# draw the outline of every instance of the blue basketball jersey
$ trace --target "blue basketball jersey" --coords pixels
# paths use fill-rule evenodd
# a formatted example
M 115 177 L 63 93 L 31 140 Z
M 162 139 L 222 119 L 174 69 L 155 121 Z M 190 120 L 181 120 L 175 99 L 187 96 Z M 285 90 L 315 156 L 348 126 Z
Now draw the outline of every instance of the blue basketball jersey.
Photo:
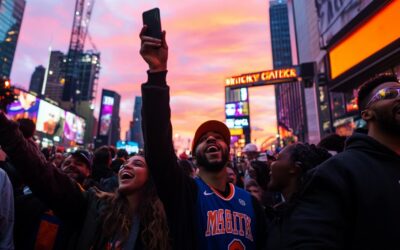
M 229 196 L 225 198 L 199 178 L 194 178 L 198 187 L 197 208 L 199 247 L 202 250 L 251 250 L 256 249 L 255 238 L 256 234 L 255 229 L 255 215 L 250 194 L 244 190 L 234 186 L 233 184 L 229 184 L 231 192 Z

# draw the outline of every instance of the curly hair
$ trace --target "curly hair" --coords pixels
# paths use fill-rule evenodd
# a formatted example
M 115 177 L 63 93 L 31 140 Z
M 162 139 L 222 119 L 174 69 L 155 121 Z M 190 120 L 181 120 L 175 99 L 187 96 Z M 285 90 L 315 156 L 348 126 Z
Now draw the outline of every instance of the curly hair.
M 295 162 L 299 163 L 303 174 L 319 165 L 331 157 L 331 155 L 326 149 L 318 147 L 313 144 L 304 143 L 295 143 L 292 148 L 291 146 L 290 152 L 292 161 Z
M 146 249 L 153 250 L 167 250 L 171 249 L 171 245 L 165 211 L 162 203 L 157 195 L 155 187 L 151 179 L 149 179 L 143 188 L 142 199 L 138 213 L 140 218 L 141 232 L 140 237 Z M 129 211 L 128 199 L 122 194 L 117 191 L 113 193 L 109 193 L 99 192 L 98 197 L 105 200 L 107 204 L 107 208 L 103 210 L 101 216 L 103 224 L 102 229 L 105 237 L 109 239 L 113 238 L 113 237 L 118 234 L 122 243 L 128 239 L 132 224 L 132 215 Z
M 332 156 L 326 149 L 318 147 L 313 144 L 304 143 L 296 143 L 292 144 L 289 150 L 291 161 L 292 161 L 300 166 L 301 170 L 300 176 L 298 178 L 297 189 L 291 197 L 289 203 L 293 205 L 299 195 L 307 182 L 308 175 L 306 174 L 309 170 L 313 169 L 328 159 Z

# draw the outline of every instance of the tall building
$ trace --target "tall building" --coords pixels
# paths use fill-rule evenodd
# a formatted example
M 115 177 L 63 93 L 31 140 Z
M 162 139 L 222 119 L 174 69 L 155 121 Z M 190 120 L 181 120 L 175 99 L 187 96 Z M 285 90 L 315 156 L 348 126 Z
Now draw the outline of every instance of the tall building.
M 91 101 L 95 98 L 97 90 L 97 85 L 99 77 L 100 67 L 100 52 L 88 51 L 81 55 L 81 59 L 78 65 L 78 81 L 77 92 L 77 96 L 76 101 Z
M 325 63 L 324 57 L 325 51 L 320 49 L 320 34 L 318 28 L 318 16 L 315 1 L 303 0 L 288 0 L 288 5 L 289 13 L 294 21 L 296 48 L 296 56 L 299 64 L 303 63 L 314 62 L 316 63 L 315 74 L 316 77 L 310 81 L 304 89 L 305 95 L 305 102 L 308 132 L 308 141 L 311 143 L 318 143 L 320 139 L 331 132 L 331 124 L 330 117 L 329 100 L 326 82 Z
M 9 78 L 15 53 L 16 48 L 19 35 L 26 2 L 25 0 L 9 0 L 5 1 L 0 1 L 0 77 L 4 77 Z
M 45 92 L 45 96 L 55 101 L 60 103 L 62 95 L 64 82 L 65 82 L 64 71 L 65 66 L 66 58 L 63 52 L 59 51 L 51 51 L 50 56 L 49 62 L 49 66 L 47 78 Z
M 141 96 L 137 96 L 136 95 L 135 100 L 132 125 L 131 131 L 131 137 L 130 135 L 131 140 L 136 142 L 139 144 L 139 148 L 143 148 L 144 146 L 143 136 L 142 129 L 142 118 L 141 114 L 142 104 L 142 98 Z
M 44 79 L 46 70 L 42 65 L 40 65 L 36 67 L 31 77 L 30 85 L 29 87 L 29 91 L 36 93 L 38 95 L 42 94 L 41 93 Z
M 276 105 L 277 112 L 278 132 L 283 140 L 286 135 L 294 135 L 301 141 L 307 141 L 308 137 L 307 133 L 306 112 L 304 102 L 304 86 L 299 82 L 291 82 L 275 85 Z M 277 69 L 292 66 L 292 51 L 290 30 L 287 0 L 274 0 L 270 2 L 270 7 L 269 11 L 270 15 L 270 21 L 271 43 L 274 69 Z
M 117 141 L 120 140 L 120 126 L 119 107 L 121 98 L 119 94 L 113 91 L 104 89 L 103 88 L 102 93 L 101 104 L 99 118 L 99 123 L 97 135 L 95 145 L 97 147 L 104 145 L 114 145 L 115 147 Z

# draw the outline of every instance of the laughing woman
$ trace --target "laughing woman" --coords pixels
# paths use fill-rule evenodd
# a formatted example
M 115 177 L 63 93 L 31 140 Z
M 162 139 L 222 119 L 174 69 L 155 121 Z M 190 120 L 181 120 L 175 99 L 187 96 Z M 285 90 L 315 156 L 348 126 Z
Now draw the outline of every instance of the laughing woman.
M 119 180 L 119 187 L 115 193 L 104 193 L 94 189 L 83 191 L 76 182 L 47 162 L 33 141 L 25 139 L 14 122 L 8 120 L 0 110 L 0 144 L 33 192 L 37 196 L 50 207 L 68 228 L 76 233 L 70 238 L 66 249 L 149 249 L 170 249 L 170 244 L 168 236 L 168 230 L 163 207 L 157 196 L 156 191 L 148 173 L 147 165 L 144 158 L 138 155 L 131 158 L 121 168 L 118 174 Z

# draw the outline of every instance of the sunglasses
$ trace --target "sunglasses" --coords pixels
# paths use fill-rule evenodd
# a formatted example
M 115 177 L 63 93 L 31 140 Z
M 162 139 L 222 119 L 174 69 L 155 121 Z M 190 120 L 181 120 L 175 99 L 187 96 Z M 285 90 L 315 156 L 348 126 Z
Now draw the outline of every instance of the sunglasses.
M 367 108 L 372 104 L 378 101 L 383 100 L 387 100 L 394 99 L 399 96 L 400 96 L 400 87 L 394 88 L 390 87 L 392 88 L 385 88 L 378 91 L 370 100 L 367 104 L 366 107 Z

